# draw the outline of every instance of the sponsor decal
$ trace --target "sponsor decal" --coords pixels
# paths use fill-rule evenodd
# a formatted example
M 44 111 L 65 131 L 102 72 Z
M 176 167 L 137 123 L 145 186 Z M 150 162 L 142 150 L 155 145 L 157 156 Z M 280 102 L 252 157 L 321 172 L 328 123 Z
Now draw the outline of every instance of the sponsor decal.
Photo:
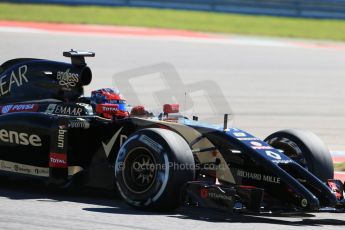
M 34 134 L 30 134 L 22 132 L 23 133 L 10 130 L 9 131 L 5 129 L 1 129 L 0 132 L 0 141 L 7 143 L 22 145 L 27 146 L 29 145 L 37 147 L 42 146 L 42 142 L 40 137 L 38 135 Z
M 293 160 L 289 159 L 291 160 L 272 160 L 273 163 L 280 164 L 287 164 L 293 162 Z
M 251 145 L 259 147 L 263 145 L 259 142 L 253 141 L 250 142 Z
M 18 173 L 31 175 L 38 176 L 49 176 L 49 169 L 47 168 L 33 166 L 22 164 L 6 161 L 0 160 L 0 170 L 11 172 L 15 172 Z
M 14 105 L 5 105 L 7 106 L 2 106 L 1 109 L 1 113 L 4 114 L 8 113 L 11 109 L 13 106 Z
M 26 174 L 35 176 L 48 177 L 49 177 L 49 168 L 47 167 L 40 167 L 22 164 L 17 163 L 8 161 L 0 160 L 0 170 L 4 171 L 11 172 Z M 83 170 L 84 169 L 79 166 L 69 166 L 68 169 L 68 175 L 73 175 Z
M 102 145 L 106 155 L 108 157 L 118 137 L 123 127 L 121 127 L 112 137 L 109 141 L 110 142 L 106 143 L 102 142 Z M 120 144 L 121 146 L 121 143 Z
M 281 160 L 281 158 L 280 154 L 277 153 L 272 151 L 265 151 L 266 155 L 276 160 Z
M 49 104 L 45 112 L 51 114 L 53 114 L 57 105 L 55 104 Z
M 208 189 L 206 188 L 202 188 L 200 191 L 200 197 L 204 199 L 206 199 L 208 196 Z
M 263 145 L 262 143 L 256 141 L 252 141 L 249 143 L 253 146 L 250 146 L 254 149 L 259 149 L 263 150 L 268 149 L 273 149 L 272 147 L 267 145 Z
M 118 111 L 118 108 L 116 107 L 111 107 L 103 106 L 102 108 L 103 112 L 114 112 Z
M 200 197 L 203 199 L 211 198 L 215 199 L 222 200 L 232 201 L 233 199 L 233 197 L 229 195 L 213 192 L 209 190 L 206 188 L 201 188 L 200 191 Z
M 72 115 L 76 116 L 80 116 L 82 111 L 83 111 L 83 109 L 79 107 L 62 106 L 58 105 L 57 105 L 54 113 L 57 114 Z
M 274 149 L 270 146 L 252 146 L 253 149 L 263 150 L 270 149 Z
M 208 197 L 217 199 L 222 200 L 232 201 L 232 197 L 224 194 L 215 193 L 213 192 L 209 192 L 208 195 Z
M 240 170 L 237 171 L 237 176 L 244 178 L 245 178 L 261 181 L 262 177 L 262 175 L 258 173 L 254 173 Z
M 11 112 L 29 111 L 30 111 L 34 112 L 38 110 L 38 105 L 36 104 L 16 104 L 18 105 L 14 105 L 10 111 Z
M 0 166 L 1 170 L 10 171 L 14 171 L 11 169 L 15 168 L 13 166 L 13 164 L 9 164 L 5 161 L 1 161 L 0 164 Z
M 10 75 L 6 75 L 0 76 L 0 96 L 6 95 L 6 94 L 10 93 L 13 87 L 14 86 L 21 87 L 23 84 L 28 82 L 28 80 L 26 76 L 27 70 L 28 69 L 27 65 L 23 65 L 16 70 L 13 70 Z
M 49 168 L 38 167 L 34 167 L 35 176 L 36 175 L 45 176 L 49 176 Z
M 1 109 L 1 113 L 3 114 L 15 112 L 34 112 L 38 111 L 39 106 L 36 104 L 17 104 L 15 105 L 10 105 L 2 106 Z
M 15 164 L 14 167 L 15 172 L 27 174 L 32 174 L 31 169 L 26 167 L 22 167 L 22 165 Z
M 233 135 L 237 137 L 246 137 L 247 135 L 245 133 L 241 132 L 234 132 Z
M 79 119 L 81 120 L 69 121 L 68 127 L 71 128 L 77 128 L 88 129 L 90 127 L 90 123 L 87 121 L 83 119 Z
M 57 74 L 57 78 L 59 85 L 60 85 L 66 88 L 64 89 L 69 89 L 76 86 L 79 81 L 79 74 L 75 73 L 70 73 L 70 69 L 67 69 L 67 70 L 63 72 L 64 71 L 58 71 Z
M 243 141 L 251 141 L 260 140 L 258 138 L 252 137 L 239 137 L 236 139 Z
M 65 138 L 67 131 L 68 130 L 60 129 L 58 131 L 57 146 L 59 148 L 64 149 L 65 145 Z
M 163 147 L 159 144 L 147 136 L 146 135 L 142 135 L 139 137 L 139 141 L 140 141 L 145 144 L 152 148 L 154 150 L 160 154 L 163 149 Z
M 308 206 L 308 202 L 307 199 L 302 199 L 301 202 L 301 206 L 304 208 Z
M 54 153 L 50 153 L 49 162 L 49 167 L 56 168 L 67 168 L 67 155 L 65 154 Z
M 278 177 L 275 177 L 271 175 L 263 175 L 263 181 L 270 183 L 280 184 L 280 180 L 282 180 Z
M 81 116 L 83 111 L 83 108 L 80 107 L 64 106 L 56 104 L 49 104 L 45 112 L 51 114 L 72 115 L 70 116 Z
M 251 179 L 253 180 L 266 182 L 270 183 L 279 184 L 281 183 L 281 179 L 279 177 L 275 177 L 271 175 L 265 175 L 258 173 L 256 173 L 240 170 L 237 171 L 237 176 L 243 178 Z

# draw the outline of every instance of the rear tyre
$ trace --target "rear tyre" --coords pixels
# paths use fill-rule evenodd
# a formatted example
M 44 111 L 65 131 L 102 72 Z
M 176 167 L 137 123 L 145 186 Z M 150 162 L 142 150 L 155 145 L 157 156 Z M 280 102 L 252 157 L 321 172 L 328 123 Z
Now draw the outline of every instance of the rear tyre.
M 185 183 L 195 178 L 195 165 L 193 155 L 189 146 L 185 140 L 178 134 L 169 130 L 163 129 L 154 128 L 150 129 L 145 129 L 138 131 L 131 135 L 121 147 L 118 154 L 115 165 L 115 175 L 117 187 L 123 199 L 131 206 L 141 209 L 153 211 L 164 211 L 176 209 L 180 205 L 181 189 Z
M 332 159 L 329 151 L 325 145 L 318 136 L 313 133 L 309 131 L 291 129 L 276 132 L 268 136 L 265 141 L 272 146 L 277 149 L 283 150 L 285 155 L 296 161 L 298 163 L 316 176 L 323 181 L 327 181 L 327 179 L 333 179 L 334 175 L 334 169 Z

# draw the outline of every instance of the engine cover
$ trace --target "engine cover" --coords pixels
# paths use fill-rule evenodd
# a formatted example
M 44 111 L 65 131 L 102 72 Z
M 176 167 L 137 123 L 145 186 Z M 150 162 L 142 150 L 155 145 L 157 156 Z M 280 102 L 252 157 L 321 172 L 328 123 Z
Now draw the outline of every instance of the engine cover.
M 39 59 L 14 59 L 4 63 L 1 67 L 2 71 L 0 73 L 0 104 L 5 104 L 19 102 L 24 102 L 51 99 L 55 99 L 63 101 L 74 101 L 83 94 L 83 86 L 91 83 L 92 75 L 90 68 L 85 65 L 76 65 L 67 63 L 51 61 Z

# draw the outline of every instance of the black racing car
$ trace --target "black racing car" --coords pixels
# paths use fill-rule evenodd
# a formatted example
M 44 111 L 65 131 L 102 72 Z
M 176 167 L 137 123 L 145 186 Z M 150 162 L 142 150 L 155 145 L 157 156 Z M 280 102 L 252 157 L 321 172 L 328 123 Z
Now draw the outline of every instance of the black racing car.
M 146 210 L 172 210 L 183 204 L 193 206 L 204 206 L 229 211 L 238 210 L 259 212 L 264 210 L 291 209 L 305 211 L 317 211 L 324 207 L 331 207 L 340 209 L 344 207 L 343 184 L 339 181 L 333 179 L 334 170 L 330 153 L 317 136 L 310 132 L 295 130 L 285 130 L 274 133 L 263 141 L 242 130 L 234 128 L 227 128 L 225 115 L 224 127 L 218 128 L 194 120 L 169 115 L 169 109 L 159 117 L 154 117 L 140 106 L 121 118 L 115 116 L 119 106 L 109 105 L 102 106 L 92 105 L 90 98 L 83 97 L 83 87 L 91 82 L 92 74 L 84 58 L 94 56 L 94 53 L 71 51 L 62 53 L 73 60 L 71 64 L 40 59 L 24 58 L 10 60 L 0 65 L 0 173 L 9 176 L 17 176 L 43 180 L 46 184 L 59 187 L 78 186 L 117 190 L 125 201 L 132 206 Z M 99 116 L 95 109 L 113 112 L 111 119 Z M 95 95 L 102 100 L 114 101 L 116 99 L 107 99 L 95 91 Z M 177 112 L 172 106 L 170 110 Z

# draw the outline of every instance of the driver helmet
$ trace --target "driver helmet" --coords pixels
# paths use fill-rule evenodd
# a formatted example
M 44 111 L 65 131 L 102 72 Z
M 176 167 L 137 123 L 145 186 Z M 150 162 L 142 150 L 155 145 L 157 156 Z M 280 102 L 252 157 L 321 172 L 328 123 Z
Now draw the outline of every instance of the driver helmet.
M 96 90 L 91 92 L 91 104 L 95 111 L 97 115 L 107 118 L 111 119 L 114 115 L 117 118 L 121 118 L 128 117 L 129 115 L 125 98 L 121 95 L 118 89 L 103 88 L 103 89 Z

